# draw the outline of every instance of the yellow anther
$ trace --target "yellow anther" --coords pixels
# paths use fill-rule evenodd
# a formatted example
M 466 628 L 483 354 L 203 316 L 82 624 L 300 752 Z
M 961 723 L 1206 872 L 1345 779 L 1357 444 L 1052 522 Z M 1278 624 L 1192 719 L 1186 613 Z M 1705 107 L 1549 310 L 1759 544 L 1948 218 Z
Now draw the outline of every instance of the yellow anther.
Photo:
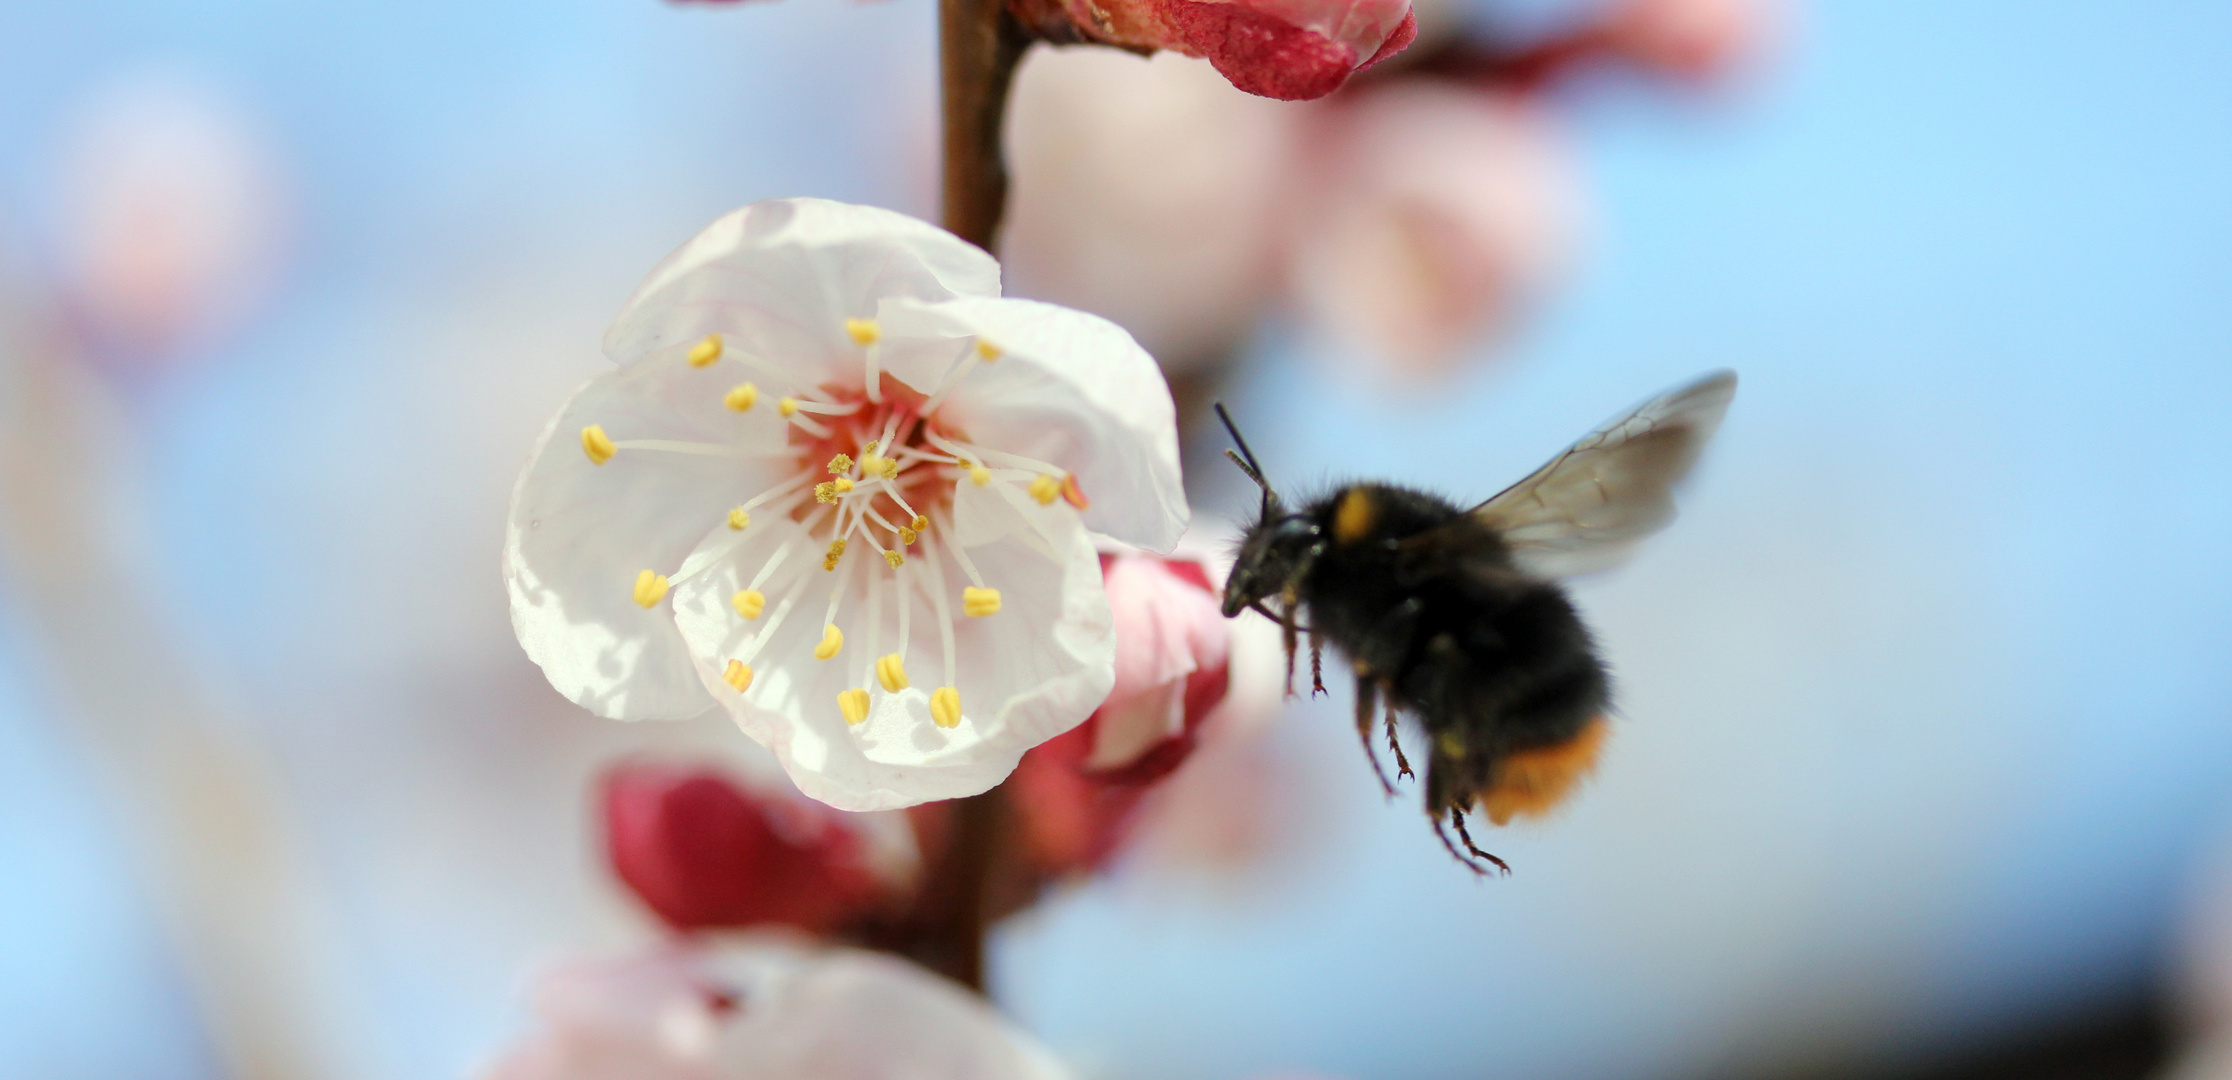
M 1049 505 L 1061 495 L 1062 485 L 1059 480 L 1049 474 L 1041 474 L 1032 480 L 1028 490 L 1032 498 L 1041 505 Z
M 886 691 L 894 693 L 907 689 L 910 685 L 899 654 L 893 653 L 880 658 L 875 666 L 879 682 Z
M 841 453 L 834 456 L 827 465 L 827 470 L 831 475 L 838 476 L 846 475 L 852 469 L 854 462 L 850 456 Z
M 846 539 L 840 538 L 831 543 L 825 555 L 824 566 L 825 571 L 833 571 L 841 559 L 846 549 Z
M 799 410 L 799 404 L 795 398 L 785 397 L 778 401 L 778 411 L 782 417 L 789 418 L 795 415 Z
M 817 502 L 826 504 L 835 503 L 837 499 L 837 489 L 834 482 L 823 482 L 816 485 L 813 490 Z
M 875 454 L 870 450 L 866 450 L 859 462 L 863 477 L 871 477 L 881 475 L 888 460 Z
M 905 561 L 903 554 L 896 550 L 888 550 L 883 552 L 883 556 L 888 566 L 894 569 L 901 567 Z
M 818 660 L 827 660 L 838 654 L 843 645 L 843 633 L 834 624 L 826 625 L 823 638 L 813 651 L 814 658 Z
M 925 531 L 929 528 L 930 523 L 927 517 L 923 515 L 917 514 L 912 520 L 910 524 L 912 529 L 918 532 Z
M 731 597 L 731 605 L 743 619 L 752 620 L 758 618 L 764 609 L 766 601 L 765 595 L 757 589 L 740 590 Z
M 919 537 L 919 532 L 911 527 L 901 526 L 897 531 L 903 545 L 913 545 Z
M 727 524 L 732 531 L 740 531 L 748 527 L 751 519 L 749 513 L 740 506 L 731 510 L 727 517 Z
M 980 359 L 988 363 L 996 361 L 1002 356 L 1002 350 L 987 340 L 980 337 L 975 344 L 975 350 Z
M 582 430 L 581 438 L 584 451 L 593 464 L 602 465 L 611 459 L 617 452 L 617 447 L 599 425 L 589 425 Z
M 981 617 L 993 615 L 1001 610 L 1001 594 L 997 588 L 965 587 L 963 591 L 963 613 L 971 617 Z
M 895 459 L 887 458 L 879 458 L 880 467 L 877 471 L 884 479 L 889 480 L 895 479 L 899 470 L 899 464 Z
M 723 352 L 723 341 L 717 333 L 708 336 L 691 348 L 687 355 L 688 363 L 693 367 L 701 368 L 711 365 L 719 359 Z
M 969 476 L 970 480 L 973 485 L 981 488 L 987 486 L 991 479 L 991 471 L 980 464 L 968 464 Z
M 934 723 L 939 727 L 949 729 L 958 725 L 962 717 L 961 703 L 956 687 L 941 687 L 934 691 L 930 700 L 931 712 Z
M 732 410 L 740 412 L 749 411 L 757 402 L 760 393 L 755 384 L 744 383 L 731 388 L 725 395 L 723 399 L 725 405 Z
M 754 674 L 753 669 L 739 660 L 731 659 L 724 670 L 723 679 L 739 693 L 746 691 L 752 683 Z
M 851 492 L 855 486 L 855 482 L 847 477 L 839 477 L 830 483 L 837 494 L 843 494 Z
M 862 453 L 864 457 L 874 454 L 880 444 L 880 440 L 872 440 L 863 446 Z
M 632 591 L 633 600 L 640 606 L 647 609 L 657 604 L 667 593 L 669 586 L 668 578 L 648 569 L 639 572 Z
M 880 336 L 880 331 L 875 319 L 849 318 L 845 322 L 845 328 L 848 334 L 857 345 L 866 346 L 875 344 Z
M 848 725 L 857 725 L 865 721 L 869 713 L 871 703 L 866 689 L 853 688 L 841 692 L 838 696 L 839 709 Z

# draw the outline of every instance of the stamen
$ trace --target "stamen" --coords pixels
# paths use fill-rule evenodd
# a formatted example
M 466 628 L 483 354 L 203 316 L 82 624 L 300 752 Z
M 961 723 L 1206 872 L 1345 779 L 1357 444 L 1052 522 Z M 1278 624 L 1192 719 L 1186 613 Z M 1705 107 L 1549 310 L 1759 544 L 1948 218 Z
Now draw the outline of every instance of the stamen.
M 945 686 L 934 690 L 930 700 L 931 712 L 934 723 L 941 728 L 950 729 L 956 727 L 962 718 L 961 702 L 956 688 L 952 686 Z
M 995 362 L 1002 356 L 1002 350 L 986 339 L 979 337 L 975 344 L 975 350 L 978 357 L 983 361 L 988 363 Z
M 809 577 L 800 574 L 794 581 L 765 623 L 742 651 L 742 657 L 747 663 L 754 659 L 780 629 L 811 581 Z
M 926 536 L 924 560 L 929 569 L 929 594 L 935 614 L 942 650 L 944 681 L 949 687 L 956 683 L 955 638 L 942 563 L 934 551 L 935 542 Z
M 963 591 L 963 613 L 970 617 L 985 617 L 998 613 L 1001 609 L 1001 595 L 997 588 L 965 587 Z
M 814 495 L 817 502 L 824 504 L 833 504 L 837 502 L 835 482 L 821 482 L 814 487 Z
M 640 439 L 608 443 L 616 449 L 662 451 L 666 452 L 741 459 L 746 458 L 787 456 L 788 451 L 753 451 L 727 444 L 678 440 Z
M 846 550 L 847 540 L 843 537 L 839 537 L 831 542 L 825 555 L 824 564 L 824 571 L 834 571 Z
M 754 675 L 752 667 L 736 659 L 731 659 L 723 672 L 723 679 L 739 693 L 746 691 L 752 683 Z
M 835 624 L 827 624 L 821 641 L 812 652 L 815 659 L 827 661 L 841 652 L 844 637 L 842 632 Z
M 1061 489 L 1062 497 L 1076 509 L 1081 511 L 1089 509 L 1090 504 L 1077 482 L 1075 473 L 1069 473 L 1064 476 Z
M 919 531 L 909 526 L 902 526 L 897 529 L 897 534 L 903 546 L 910 546 L 917 542 Z
M 845 329 L 855 343 L 862 346 L 874 345 L 880 339 L 880 328 L 874 319 L 848 318 L 845 321 Z
M 839 453 L 830 460 L 827 466 L 827 470 L 831 475 L 840 477 L 848 475 L 854 464 L 853 459 L 845 454 Z
M 778 411 L 781 416 L 787 419 L 794 417 L 799 412 L 800 404 L 796 398 L 787 396 L 780 399 L 778 403 Z
M 878 458 L 879 466 L 875 472 L 886 480 L 895 480 L 900 470 L 899 464 L 896 460 L 888 458 Z
M 959 543 L 955 543 L 948 549 L 960 567 L 973 585 L 981 587 L 985 581 Z M 949 519 L 941 526 L 941 530 L 951 536 L 953 531 Z
M 756 620 L 763 612 L 766 601 L 765 595 L 756 588 L 741 590 L 732 596 L 731 605 L 743 619 Z
M 1061 495 L 1061 483 L 1052 476 L 1042 473 L 1033 479 L 1028 488 L 1028 492 L 1034 500 L 1042 506 L 1049 505 Z
M 730 511 L 727 518 L 727 524 L 731 530 L 740 531 L 748 527 L 750 523 L 750 514 L 740 505 Z
M 713 334 L 708 336 L 691 348 L 686 356 L 689 365 L 696 368 L 704 368 L 719 360 L 723 352 L 723 341 L 719 334 Z
M 910 524 L 912 529 L 918 532 L 924 531 L 929 528 L 930 523 L 928 518 L 920 514 L 916 514 L 912 519 Z
M 845 494 L 851 492 L 855 486 L 855 482 L 848 477 L 841 476 L 831 482 L 837 494 Z
M 869 713 L 870 703 L 868 692 L 860 688 L 850 688 L 838 694 L 839 709 L 848 725 L 857 725 L 865 721 Z
M 724 403 L 729 409 L 740 412 L 746 412 L 753 408 L 759 397 L 758 388 L 754 384 L 747 382 L 738 385 L 730 389 L 723 398 Z
M 653 607 L 666 595 L 669 587 L 669 579 L 648 569 L 640 571 L 633 587 L 632 596 L 635 603 L 646 609 Z
M 876 662 L 876 674 L 879 682 L 887 692 L 895 693 L 909 688 L 910 682 L 904 669 L 902 657 L 895 652 L 884 656 Z
M 902 566 L 906 561 L 901 552 L 894 550 L 884 550 L 882 553 L 885 560 L 890 567 L 895 570 Z
M 611 459 L 616 453 L 618 448 L 599 425 L 592 424 L 584 428 L 581 433 L 581 441 L 587 457 L 596 465 L 602 465 Z
M 971 461 L 967 466 L 970 481 L 974 486 L 982 488 L 988 485 L 992 477 L 990 470 L 982 465 Z

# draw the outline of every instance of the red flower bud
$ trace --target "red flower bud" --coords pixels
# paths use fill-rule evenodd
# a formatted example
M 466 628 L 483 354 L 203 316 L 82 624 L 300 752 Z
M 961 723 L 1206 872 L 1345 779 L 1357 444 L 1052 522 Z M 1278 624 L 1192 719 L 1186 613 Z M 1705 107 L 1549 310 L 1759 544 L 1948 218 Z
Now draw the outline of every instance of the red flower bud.
M 705 767 L 626 762 L 607 770 L 601 784 L 608 854 L 619 877 L 664 923 L 683 931 L 780 923 L 819 933 L 833 930 L 877 905 L 888 889 L 867 863 L 864 841 L 839 812 L 799 796 L 758 793 L 733 783 L 719 772 Z

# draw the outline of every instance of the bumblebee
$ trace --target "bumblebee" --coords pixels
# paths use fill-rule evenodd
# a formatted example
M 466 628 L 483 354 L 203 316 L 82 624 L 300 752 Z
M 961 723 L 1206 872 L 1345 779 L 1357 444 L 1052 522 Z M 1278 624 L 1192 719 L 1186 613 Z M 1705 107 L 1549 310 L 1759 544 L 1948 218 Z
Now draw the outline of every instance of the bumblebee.
M 1397 735 L 1397 712 L 1415 716 L 1428 738 L 1424 809 L 1451 855 L 1479 874 L 1510 867 L 1472 841 L 1465 815 L 1476 808 L 1496 824 L 1549 812 L 1594 768 L 1607 730 L 1610 682 L 1590 633 L 1559 583 L 1564 578 L 1609 568 L 1674 517 L 1671 489 L 1686 475 L 1724 415 L 1736 388 L 1735 373 L 1719 370 L 1659 396 L 1597 429 L 1527 477 L 1470 510 L 1421 490 L 1384 483 L 1353 483 L 1289 511 L 1220 404 L 1217 411 L 1238 449 L 1225 452 L 1262 491 L 1260 513 L 1246 529 L 1221 604 L 1227 618 L 1252 609 L 1280 624 L 1284 633 L 1291 692 L 1298 643 L 1308 637 L 1313 694 L 1323 692 L 1321 649 L 1328 641 L 1347 656 L 1354 672 L 1357 732 L 1386 793 L 1396 793 L 1374 748 L 1375 725 L 1382 726 L 1400 778 L 1414 775 Z

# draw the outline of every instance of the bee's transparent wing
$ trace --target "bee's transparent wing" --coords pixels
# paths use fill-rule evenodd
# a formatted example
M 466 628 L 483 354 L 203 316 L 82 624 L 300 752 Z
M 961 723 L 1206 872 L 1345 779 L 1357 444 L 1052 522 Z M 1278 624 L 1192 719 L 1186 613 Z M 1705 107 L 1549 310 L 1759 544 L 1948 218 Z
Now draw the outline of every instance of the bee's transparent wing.
M 1607 569 L 1625 560 L 1636 543 L 1665 526 L 1675 516 L 1671 490 L 1687 473 L 1719 424 L 1736 389 L 1736 375 L 1721 369 L 1661 395 L 1596 430 L 1531 475 L 1475 508 L 1472 516 L 1504 536 L 1519 570 L 1539 577 L 1560 578 Z

